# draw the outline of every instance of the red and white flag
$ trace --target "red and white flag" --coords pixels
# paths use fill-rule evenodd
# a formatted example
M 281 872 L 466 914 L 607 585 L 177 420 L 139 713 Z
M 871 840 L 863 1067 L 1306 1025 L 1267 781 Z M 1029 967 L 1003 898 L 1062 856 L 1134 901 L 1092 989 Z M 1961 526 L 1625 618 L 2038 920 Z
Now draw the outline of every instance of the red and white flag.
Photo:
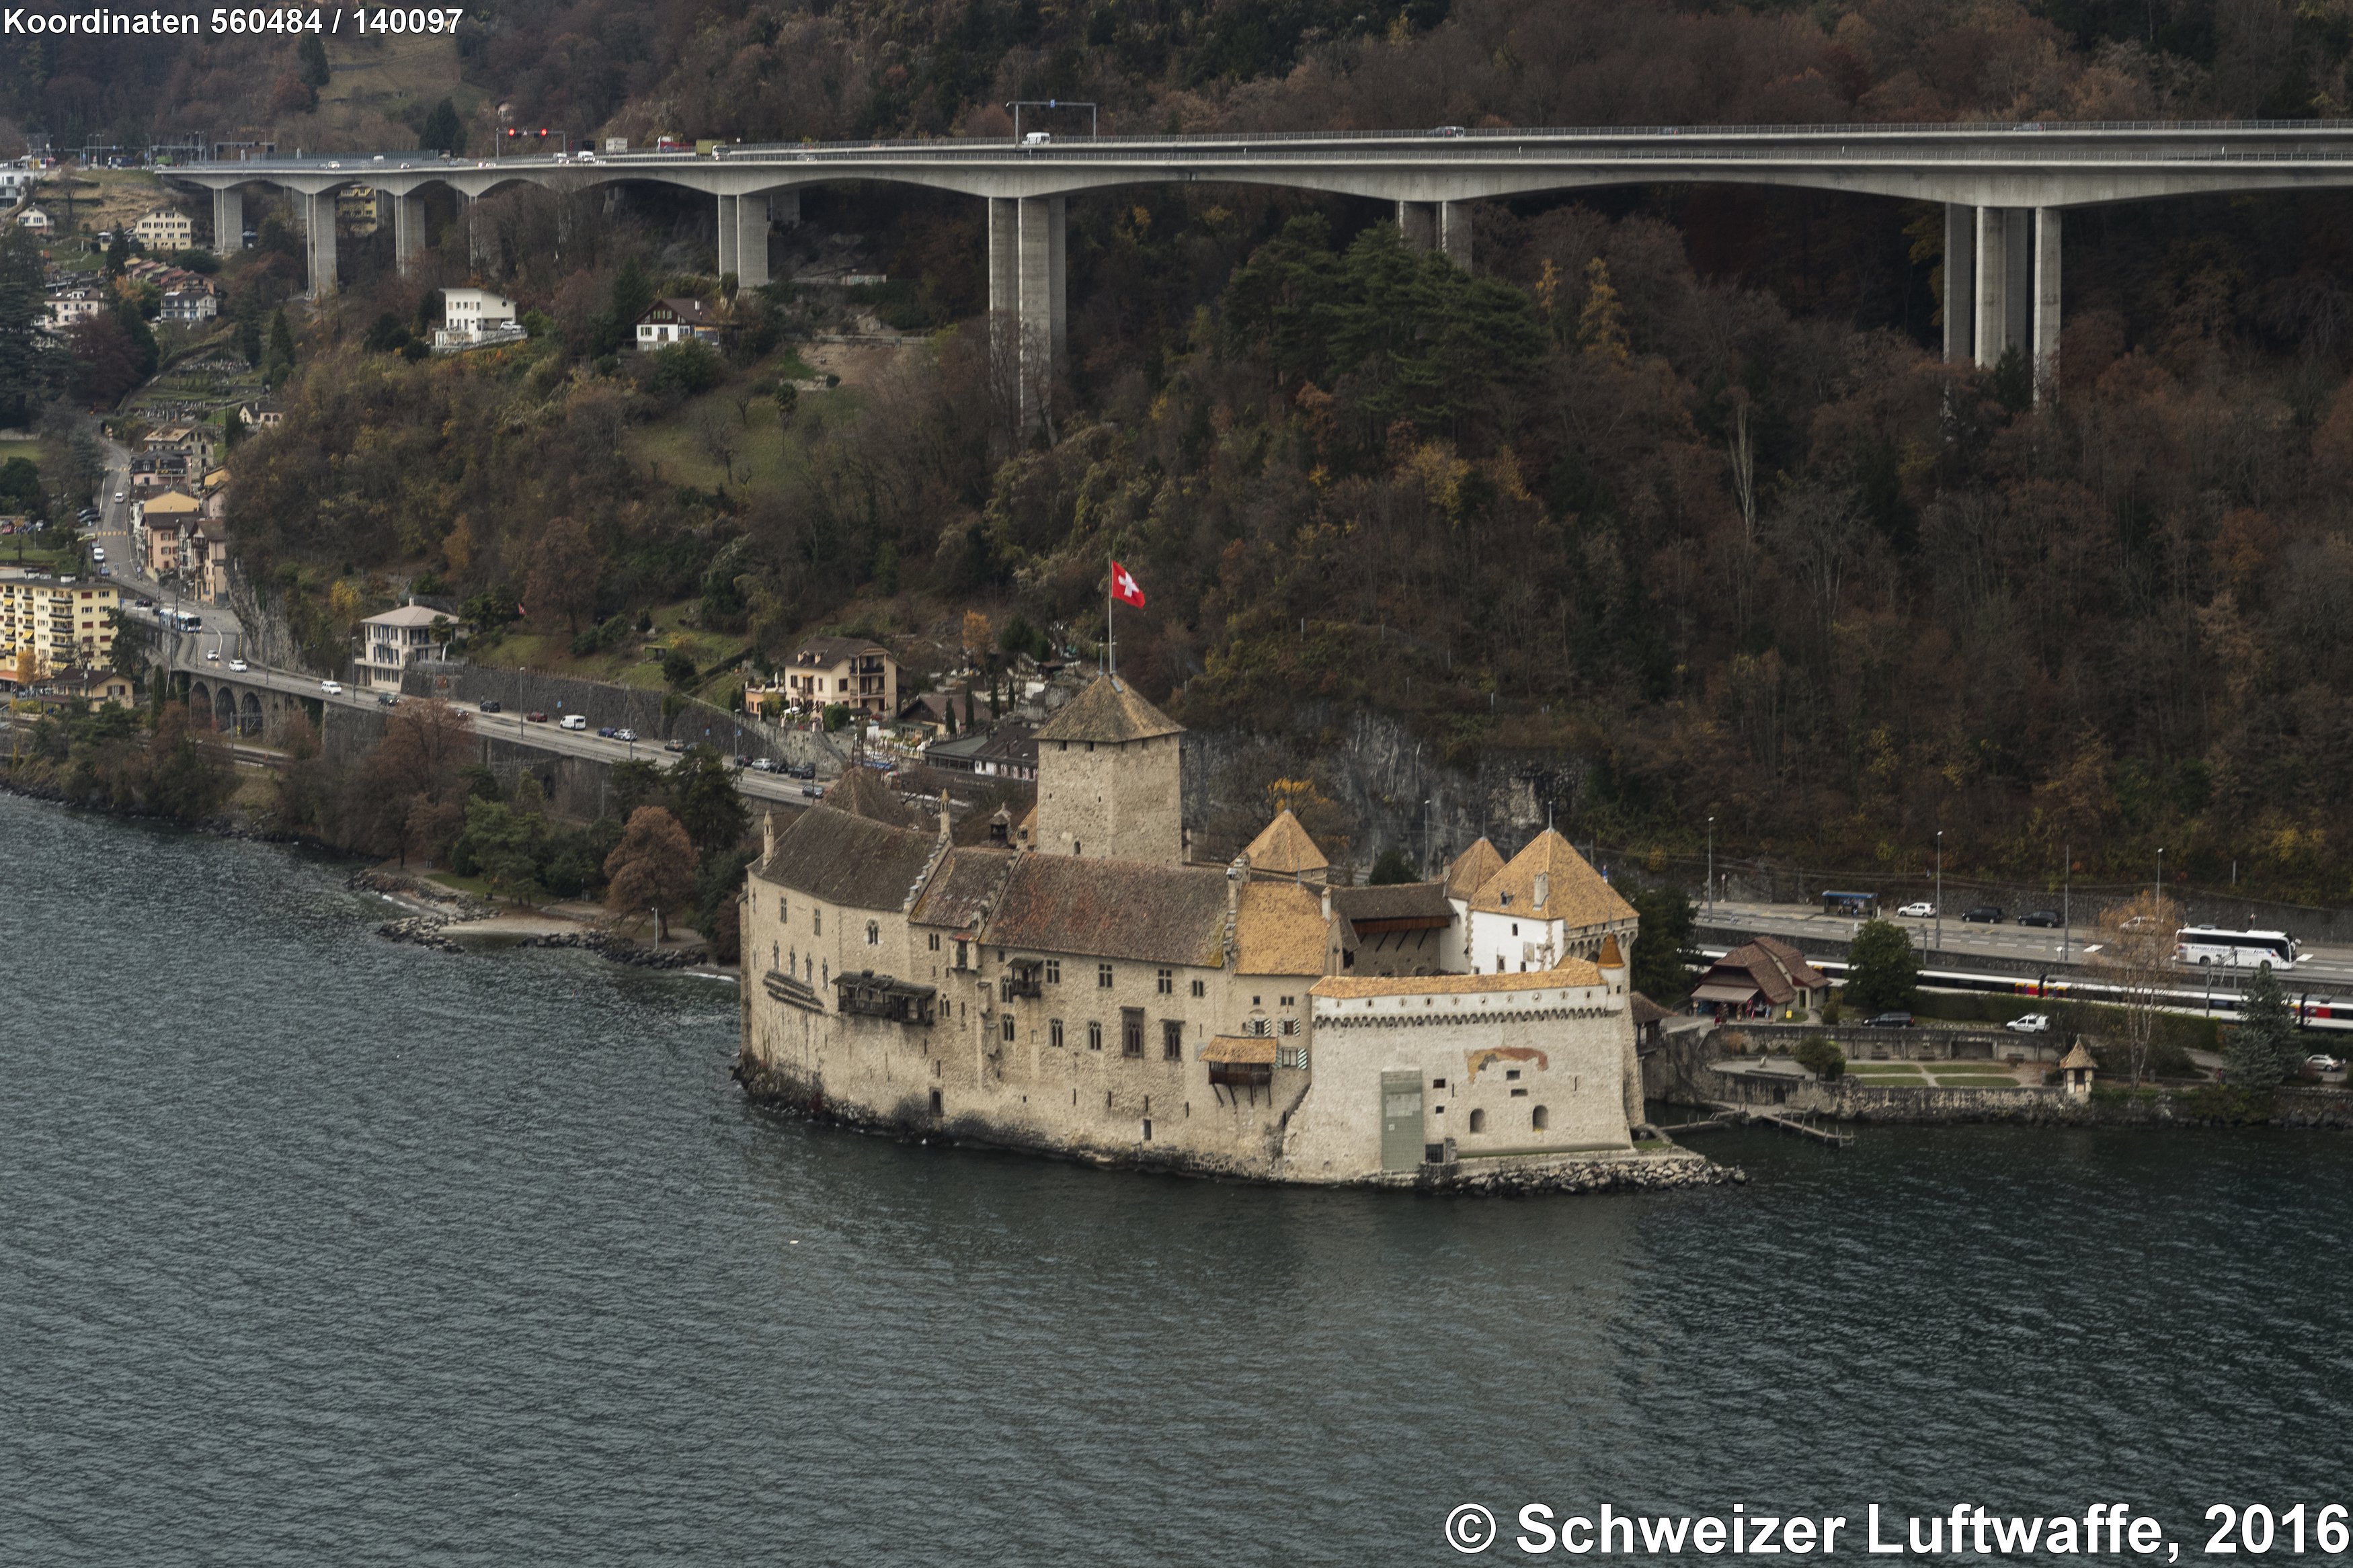
M 1114 560 L 1112 563 L 1112 592 L 1117 601 L 1140 608 L 1145 605 L 1145 595 L 1133 575 L 1120 563 Z

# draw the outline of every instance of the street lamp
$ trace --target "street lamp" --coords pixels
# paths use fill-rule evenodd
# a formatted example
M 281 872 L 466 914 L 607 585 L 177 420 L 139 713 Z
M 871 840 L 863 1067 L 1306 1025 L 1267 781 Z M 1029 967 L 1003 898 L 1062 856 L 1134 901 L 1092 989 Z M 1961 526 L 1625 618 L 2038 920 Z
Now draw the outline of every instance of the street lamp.
M 1935 833 L 1936 849 L 1936 900 L 1934 914 L 1935 927 L 1935 944 L 1937 951 L 1941 952 L 1941 920 L 1942 900 L 1941 868 L 1941 843 L 1945 830 L 1939 829 Z
M 1715 882 L 1713 869 L 1713 829 L 1715 818 L 1712 814 L 1707 819 L 1707 856 L 1706 884 L 1704 891 L 1704 903 L 1708 911 L 1712 916 L 1715 890 Z
M 2070 962 L 2072 937 L 2072 842 L 2063 846 L 2063 964 Z
M 2156 851 L 2156 878 L 2153 887 L 2152 907 L 2149 919 L 2155 921 L 2162 900 L 2162 866 L 2165 850 L 2161 846 Z

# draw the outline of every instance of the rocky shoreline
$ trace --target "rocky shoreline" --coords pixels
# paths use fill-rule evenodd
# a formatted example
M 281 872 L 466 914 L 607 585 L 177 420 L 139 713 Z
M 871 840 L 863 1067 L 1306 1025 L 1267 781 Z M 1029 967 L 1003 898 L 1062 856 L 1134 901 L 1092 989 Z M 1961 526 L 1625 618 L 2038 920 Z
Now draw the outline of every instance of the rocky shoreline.
M 347 888 L 392 899 L 419 912 L 379 925 L 376 932 L 386 940 L 452 953 L 481 951 L 483 946 L 590 951 L 612 963 L 638 968 L 671 971 L 708 966 L 712 962 L 705 946 L 656 951 L 611 931 L 593 930 L 514 933 L 484 931 L 465 942 L 466 925 L 495 917 L 496 908 L 483 900 L 419 879 L 366 868 L 353 874 L 344 883 Z

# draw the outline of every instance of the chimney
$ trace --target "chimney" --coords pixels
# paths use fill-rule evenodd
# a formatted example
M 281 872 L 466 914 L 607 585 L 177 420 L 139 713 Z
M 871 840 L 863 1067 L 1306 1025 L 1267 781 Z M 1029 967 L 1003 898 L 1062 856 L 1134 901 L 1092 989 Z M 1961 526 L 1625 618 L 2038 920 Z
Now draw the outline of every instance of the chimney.
M 940 838 L 944 841 L 952 838 L 952 825 L 946 789 L 943 786 L 939 795 L 938 820 L 938 831 Z
M 763 860 L 772 858 L 776 847 L 776 824 L 774 812 L 772 808 L 763 814 Z
M 1321 904 L 1323 917 L 1327 922 L 1331 920 L 1333 912 L 1333 902 L 1331 889 L 1328 885 L 1322 889 Z
M 1540 871 L 1535 874 L 1534 880 L 1534 901 L 1537 911 L 1543 911 L 1548 904 L 1549 884 L 1548 873 Z

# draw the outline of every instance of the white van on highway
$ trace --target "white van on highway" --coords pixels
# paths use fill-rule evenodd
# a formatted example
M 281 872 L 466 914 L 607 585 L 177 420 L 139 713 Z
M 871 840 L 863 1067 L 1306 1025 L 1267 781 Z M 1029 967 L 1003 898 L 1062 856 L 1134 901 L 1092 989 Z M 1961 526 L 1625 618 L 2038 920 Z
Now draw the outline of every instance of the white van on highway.
M 585 715 L 575 713 L 562 718 L 560 728 L 569 731 L 585 731 L 587 727 L 587 721 Z

